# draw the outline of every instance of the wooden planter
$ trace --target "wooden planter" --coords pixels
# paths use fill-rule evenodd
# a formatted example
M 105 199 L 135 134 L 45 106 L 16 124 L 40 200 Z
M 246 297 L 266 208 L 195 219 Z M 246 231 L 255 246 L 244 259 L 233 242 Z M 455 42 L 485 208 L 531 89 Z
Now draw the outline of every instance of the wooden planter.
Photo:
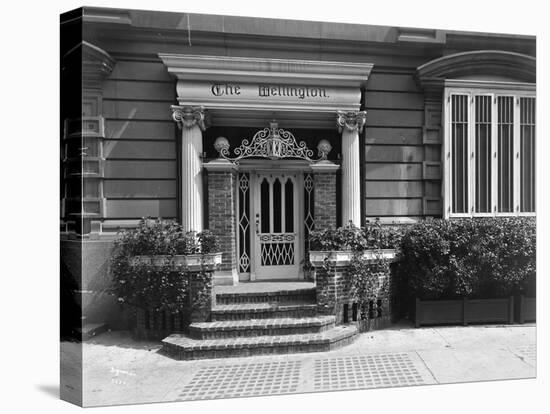
M 440 325 L 445 324 L 454 325 L 459 324 L 466 325 L 470 323 L 507 323 L 512 324 L 514 321 L 514 302 L 513 297 L 501 299 L 482 299 L 442 300 L 431 300 L 425 301 L 417 298 L 415 306 L 415 326 L 419 327 L 422 325 Z
M 518 301 L 517 305 L 518 309 L 518 315 L 517 322 L 522 324 L 526 322 L 532 322 L 536 321 L 536 298 L 530 298 L 522 295 L 518 297 Z

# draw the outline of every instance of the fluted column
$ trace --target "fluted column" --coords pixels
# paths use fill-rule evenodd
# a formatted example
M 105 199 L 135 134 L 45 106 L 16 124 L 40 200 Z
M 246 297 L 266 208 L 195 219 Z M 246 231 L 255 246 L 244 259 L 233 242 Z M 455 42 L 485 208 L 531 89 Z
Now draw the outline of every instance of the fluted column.
M 337 116 L 337 124 L 339 132 L 342 133 L 342 225 L 347 225 L 350 221 L 357 226 L 361 226 L 361 207 L 360 190 L 361 186 L 360 177 L 360 157 L 359 134 L 363 129 L 366 119 L 366 111 L 358 111 L 348 112 L 338 111 Z
M 202 131 L 206 130 L 205 121 L 205 111 L 203 107 L 187 106 L 172 106 L 172 115 L 178 126 L 182 132 L 181 151 L 182 172 L 181 189 L 181 195 L 182 199 L 181 208 L 182 225 L 185 230 L 199 232 L 203 230 L 203 198 L 202 165 L 201 155 L 203 151 L 202 140 Z

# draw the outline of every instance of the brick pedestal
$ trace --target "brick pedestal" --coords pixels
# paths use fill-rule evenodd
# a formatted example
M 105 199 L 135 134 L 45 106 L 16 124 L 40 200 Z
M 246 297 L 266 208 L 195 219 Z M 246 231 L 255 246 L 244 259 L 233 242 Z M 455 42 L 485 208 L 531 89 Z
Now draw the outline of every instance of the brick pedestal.
M 200 292 L 203 297 L 203 301 L 199 304 L 190 303 L 190 322 L 205 322 L 209 321 L 212 308 L 215 303 L 215 298 L 213 292 L 213 272 L 208 272 L 206 280 L 202 280 L 197 273 L 191 273 L 189 277 L 189 294 L 190 300 L 196 300 Z
M 189 324 L 195 322 L 206 322 L 210 320 L 211 312 L 215 299 L 212 290 L 212 276 L 213 272 L 207 272 L 207 278 L 199 278 L 196 272 L 189 272 L 186 277 L 189 279 L 189 292 L 188 296 L 189 300 L 188 305 L 175 312 L 167 311 L 156 311 L 152 309 L 141 309 L 135 308 L 135 324 L 133 327 L 134 338 L 142 340 L 160 340 L 174 333 L 187 331 Z M 201 291 L 204 299 L 201 303 L 193 302 Z
M 391 271 L 380 272 L 378 267 L 373 265 L 372 276 L 378 278 L 378 291 L 375 299 L 367 301 L 358 297 L 352 288 L 349 263 L 336 265 L 329 260 L 324 263 L 314 263 L 316 283 L 317 311 L 321 315 L 334 315 L 336 319 L 336 324 L 349 323 L 356 323 L 360 331 L 378 329 L 389 326 L 392 321 L 392 300 L 393 284 Z
M 236 173 L 235 166 L 226 160 L 215 160 L 203 165 L 208 172 L 208 228 L 215 234 L 219 241 L 220 249 L 223 253 L 222 263 L 219 270 L 214 273 L 214 284 L 219 285 L 233 285 L 238 283 L 237 263 L 236 228 Z
M 316 267 L 316 288 L 317 306 L 318 314 L 323 315 L 334 315 L 336 318 L 336 324 L 340 324 L 344 322 L 344 304 L 349 302 L 348 271 L 349 267 L 336 267 L 329 266 L 325 267 Z
M 314 212 L 315 230 L 322 230 L 328 228 L 336 228 L 337 224 L 337 210 L 336 173 L 339 168 L 339 166 L 329 161 L 323 161 L 316 164 L 312 165 L 314 184 Z

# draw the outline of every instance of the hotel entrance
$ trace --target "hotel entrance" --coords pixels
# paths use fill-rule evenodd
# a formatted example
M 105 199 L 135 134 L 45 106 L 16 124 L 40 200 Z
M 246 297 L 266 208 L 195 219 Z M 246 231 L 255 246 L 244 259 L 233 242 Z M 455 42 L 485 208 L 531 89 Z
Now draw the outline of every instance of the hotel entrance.
M 181 131 L 181 215 L 184 228 L 192 230 L 208 228 L 220 238 L 221 249 L 224 253 L 221 268 L 214 276 L 214 284 L 237 284 L 241 281 L 303 279 L 307 255 L 307 236 L 312 229 L 335 228 L 338 222 L 361 224 L 360 138 L 367 114 L 361 108 L 361 91 L 366 85 L 373 64 L 364 63 L 313 61 L 261 58 L 158 54 L 168 71 L 177 78 L 176 89 L 178 105 L 172 105 L 172 116 Z

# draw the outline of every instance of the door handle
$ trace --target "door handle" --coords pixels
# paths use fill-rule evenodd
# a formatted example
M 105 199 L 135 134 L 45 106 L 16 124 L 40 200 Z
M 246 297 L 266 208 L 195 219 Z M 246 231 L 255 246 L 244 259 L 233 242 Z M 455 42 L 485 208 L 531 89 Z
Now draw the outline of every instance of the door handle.
M 260 232 L 259 222 L 259 218 L 256 218 L 255 224 L 256 226 L 256 234 L 259 234 Z

